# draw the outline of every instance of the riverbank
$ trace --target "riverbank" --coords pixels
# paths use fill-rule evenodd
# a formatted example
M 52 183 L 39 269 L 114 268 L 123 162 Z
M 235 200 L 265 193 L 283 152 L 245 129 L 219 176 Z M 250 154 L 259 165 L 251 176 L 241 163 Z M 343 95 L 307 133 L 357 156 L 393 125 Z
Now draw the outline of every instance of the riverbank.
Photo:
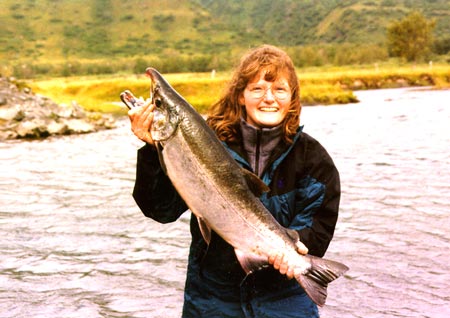
M 103 76 L 70 77 L 23 81 L 15 82 L 2 78 L 0 94 L 0 140 L 23 138 L 43 138 L 54 135 L 61 135 L 87 133 L 114 127 L 114 115 L 125 116 L 127 111 L 120 101 L 119 94 L 127 89 L 144 98 L 149 96 L 150 81 L 145 75 L 101 75 Z M 363 67 L 329 67 L 298 69 L 301 87 L 301 101 L 304 106 L 357 103 L 358 99 L 353 92 L 358 90 L 409 87 L 431 86 L 437 88 L 450 88 L 450 65 L 380 66 L 375 65 Z M 175 89 L 201 113 L 205 113 L 210 106 L 219 99 L 231 76 L 230 72 L 163 74 Z
M 438 88 L 450 88 L 450 64 L 444 64 L 434 65 L 424 64 L 422 65 L 374 65 L 343 67 L 325 67 L 298 69 L 301 86 L 301 101 L 304 106 L 354 103 L 359 101 L 352 92 L 356 90 L 407 87 L 416 86 L 432 86 Z M 150 84 L 149 79 L 143 75 L 128 75 L 110 75 L 56 78 L 25 81 L 24 84 L 31 87 L 33 91 L 49 97 L 60 103 L 68 103 L 75 100 L 87 110 L 114 113 L 125 114 L 126 110 L 119 102 L 119 93 L 126 89 L 133 91 L 138 96 L 147 97 Z M 163 74 L 175 89 L 183 96 L 200 112 L 204 113 L 214 102 L 218 100 L 231 75 L 229 72 L 196 73 Z
M 64 135 L 88 133 L 115 127 L 115 121 L 111 115 L 97 112 L 87 112 L 74 100 L 67 104 L 59 104 L 45 96 L 33 93 L 33 91 L 27 87 L 19 88 L 14 79 L 0 78 L 0 140 L 15 139 L 39 139 L 48 137 L 54 135 Z

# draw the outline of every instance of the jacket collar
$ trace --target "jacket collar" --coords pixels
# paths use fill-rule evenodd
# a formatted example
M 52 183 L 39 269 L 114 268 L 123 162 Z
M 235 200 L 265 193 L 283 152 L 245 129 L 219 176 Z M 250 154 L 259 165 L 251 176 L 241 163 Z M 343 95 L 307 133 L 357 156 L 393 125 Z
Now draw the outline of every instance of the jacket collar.
M 249 124 L 245 120 L 241 119 L 240 125 L 242 137 L 242 143 L 243 149 L 246 154 L 247 162 L 252 166 L 254 173 L 260 176 L 268 163 L 273 160 L 275 155 L 278 156 L 279 152 L 283 150 L 283 143 L 280 148 L 280 142 L 282 139 L 283 129 L 282 125 L 270 128 L 257 128 Z
M 275 161 L 273 161 L 271 165 L 266 170 L 262 178 L 263 182 L 268 185 L 272 181 L 274 173 L 276 169 L 290 152 L 291 152 L 301 135 L 303 130 L 304 126 L 300 126 L 297 130 L 295 137 L 294 135 L 293 143 L 289 145 L 289 147 L 281 153 Z M 229 144 L 222 142 L 226 148 L 235 160 L 243 167 L 247 169 L 251 170 L 251 166 L 244 157 L 242 149 L 242 145 L 237 144 L 233 143 L 234 144 Z

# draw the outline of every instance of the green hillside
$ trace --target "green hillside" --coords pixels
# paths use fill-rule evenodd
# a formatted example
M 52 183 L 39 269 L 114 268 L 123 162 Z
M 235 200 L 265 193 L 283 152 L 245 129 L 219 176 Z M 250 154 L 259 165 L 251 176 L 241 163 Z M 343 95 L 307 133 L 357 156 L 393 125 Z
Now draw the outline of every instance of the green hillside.
M 426 18 L 436 20 L 435 35 L 437 39 L 450 39 L 450 0 L 322 0 L 258 0 L 254 1 L 232 0 L 31 0 L 1 0 L 0 21 L 0 58 L 4 68 L 13 65 L 17 68 L 28 63 L 41 63 L 39 72 L 44 73 L 50 64 L 64 63 L 73 70 L 80 61 L 93 61 L 94 67 L 99 67 L 95 59 L 109 59 L 103 68 L 90 73 L 108 73 L 108 69 L 119 70 L 113 65 L 121 59 L 144 57 L 157 59 L 169 63 L 171 59 L 187 64 L 200 64 L 191 66 L 189 70 L 212 68 L 220 61 L 219 69 L 232 65 L 234 57 L 250 46 L 263 43 L 269 43 L 285 47 L 311 46 L 337 44 L 351 46 L 382 46 L 385 39 L 386 27 L 391 21 L 400 19 L 413 10 L 421 11 Z M 136 67 L 140 60 L 133 60 L 133 65 L 129 65 L 128 69 Z M 141 60 L 142 65 L 149 60 Z
M 159 52 L 171 47 L 175 48 L 186 39 L 197 41 L 200 37 L 199 33 L 192 25 L 196 12 L 191 9 L 188 1 L 91 0 L 24 0 L 19 3 L 15 0 L 2 0 L 4 9 L 0 12 L 2 23 L 0 27 L 1 31 L 2 54 L 11 57 L 64 57 L 68 56 L 91 57 L 110 55 L 133 55 L 138 53 Z
M 427 19 L 437 19 L 436 33 L 438 37 L 450 35 L 450 1 L 446 0 L 346 0 L 325 0 L 320 1 L 308 0 L 280 0 L 276 1 L 268 0 L 251 1 L 227 0 L 200 0 L 208 10 L 231 26 L 236 32 L 240 30 L 249 36 L 287 46 L 317 43 L 342 43 L 346 42 L 357 43 L 383 43 L 386 32 L 386 26 L 393 20 L 397 20 L 402 18 L 412 11 L 420 11 Z

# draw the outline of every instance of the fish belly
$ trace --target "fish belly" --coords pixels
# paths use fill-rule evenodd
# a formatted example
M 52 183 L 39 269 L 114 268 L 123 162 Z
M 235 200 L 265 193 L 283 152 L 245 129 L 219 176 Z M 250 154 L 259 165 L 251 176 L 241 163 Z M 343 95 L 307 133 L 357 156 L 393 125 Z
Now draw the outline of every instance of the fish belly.
M 255 209 L 265 209 L 261 202 L 248 189 L 245 193 L 246 186 L 242 177 L 228 185 L 221 183 L 224 179 L 229 180 L 231 176 L 224 175 L 218 176 L 213 174 L 210 169 L 207 169 L 197 155 L 192 152 L 188 143 L 179 135 L 174 137 L 164 145 L 163 156 L 168 175 L 180 195 L 194 214 L 201 219 L 213 230 L 234 247 L 245 253 L 250 253 L 268 256 L 271 251 L 280 249 L 286 243 L 271 229 L 279 224 L 267 224 L 267 220 L 254 213 Z M 221 170 L 224 174 L 228 172 Z

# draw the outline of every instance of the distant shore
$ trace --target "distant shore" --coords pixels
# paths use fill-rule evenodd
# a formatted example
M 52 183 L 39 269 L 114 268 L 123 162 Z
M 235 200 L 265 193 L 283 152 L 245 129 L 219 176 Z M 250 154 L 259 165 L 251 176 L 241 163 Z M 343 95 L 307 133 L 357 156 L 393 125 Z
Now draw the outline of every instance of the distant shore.
M 14 79 L 0 77 L 0 141 L 14 139 L 40 139 L 56 135 L 65 135 L 89 133 L 105 129 L 110 129 L 115 127 L 115 121 L 110 114 L 106 114 L 97 112 L 86 112 L 75 100 L 68 104 L 60 104 L 56 103 L 48 97 L 33 93 L 32 90 L 26 87 L 22 88 L 18 87 Z
M 450 64 L 433 65 L 429 64 L 418 65 L 389 66 L 381 65 L 342 67 L 325 67 L 298 69 L 301 87 L 301 101 L 304 106 L 355 103 L 359 101 L 352 92 L 356 90 L 409 87 L 431 86 L 438 89 L 450 88 Z M 47 96 L 59 103 L 70 103 L 74 100 L 86 110 L 119 114 L 126 114 L 126 109 L 120 105 L 119 95 L 123 90 L 128 89 L 134 92 L 136 96 L 149 97 L 150 80 L 143 75 L 102 75 L 101 76 L 67 77 L 25 81 L 23 85 L 29 86 L 34 92 Z M 205 113 L 210 105 L 217 101 L 225 88 L 230 77 L 230 72 L 214 72 L 208 73 L 189 73 L 163 74 L 175 89 L 201 113 Z

